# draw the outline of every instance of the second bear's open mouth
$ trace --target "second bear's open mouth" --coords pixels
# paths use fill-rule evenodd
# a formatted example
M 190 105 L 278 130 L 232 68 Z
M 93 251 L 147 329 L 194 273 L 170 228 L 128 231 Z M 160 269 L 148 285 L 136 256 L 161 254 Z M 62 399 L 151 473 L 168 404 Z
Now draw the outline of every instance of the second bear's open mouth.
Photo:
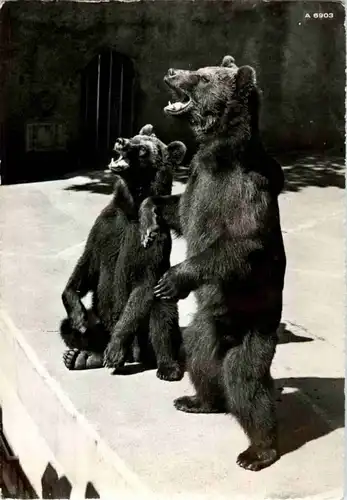
M 119 173 L 124 171 L 128 169 L 129 168 L 129 164 L 127 160 L 126 161 L 122 155 L 121 154 L 117 160 L 112 159 L 108 166 L 109 170 L 110 170 L 114 173 Z
M 164 80 L 170 88 L 173 102 L 169 101 L 166 107 L 164 107 L 164 111 L 172 115 L 178 115 L 188 111 L 192 104 L 192 100 L 188 94 L 179 88 L 174 86 L 164 79 Z

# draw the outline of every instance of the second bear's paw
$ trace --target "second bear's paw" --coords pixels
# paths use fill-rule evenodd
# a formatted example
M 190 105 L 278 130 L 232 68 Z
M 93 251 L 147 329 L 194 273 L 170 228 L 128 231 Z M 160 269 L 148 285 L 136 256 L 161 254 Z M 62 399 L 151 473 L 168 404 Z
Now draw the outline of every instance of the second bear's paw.
M 70 320 L 72 328 L 76 330 L 81 334 L 84 335 L 86 332 L 88 328 L 88 321 L 85 315 L 86 314 L 81 313 L 80 314 L 72 315 Z
M 149 247 L 157 237 L 160 230 L 158 221 L 158 217 L 156 213 L 155 207 L 149 201 L 145 201 L 140 208 L 139 213 L 140 231 L 141 245 L 145 248 Z
M 144 248 L 148 248 L 155 240 L 159 232 L 159 226 L 157 226 L 153 225 L 152 227 L 148 228 L 147 229 L 144 233 L 141 233 L 141 244 Z
M 182 379 L 184 374 L 184 371 L 180 365 L 176 362 L 168 362 L 166 363 L 161 363 L 158 365 L 157 374 L 156 374 L 159 379 L 167 381 L 178 381 Z
M 117 341 L 111 340 L 104 353 L 104 366 L 108 368 L 113 368 L 115 369 L 123 366 L 125 362 L 127 354 L 127 351 L 120 341 L 118 339 Z

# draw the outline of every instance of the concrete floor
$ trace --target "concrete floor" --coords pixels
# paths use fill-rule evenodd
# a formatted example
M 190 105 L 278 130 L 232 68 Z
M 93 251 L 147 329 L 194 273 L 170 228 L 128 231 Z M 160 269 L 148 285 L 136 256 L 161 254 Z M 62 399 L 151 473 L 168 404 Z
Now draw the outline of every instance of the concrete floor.
M 227 415 L 191 415 L 177 412 L 172 405 L 173 398 L 193 392 L 188 377 L 177 383 L 160 382 L 153 371 L 126 376 L 111 376 L 110 371 L 68 372 L 61 362 L 63 346 L 57 333 L 57 326 L 64 313 L 60 298 L 65 283 L 83 247 L 86 236 L 96 216 L 107 202 L 108 185 L 97 180 L 79 176 L 51 182 L 1 187 L 0 210 L 1 258 L 0 277 L 0 304 L 71 401 L 117 454 L 138 481 L 161 498 L 222 498 L 282 498 L 342 498 L 344 438 L 344 251 L 343 238 L 345 209 L 343 184 L 344 174 L 341 159 L 305 158 L 284 160 L 288 180 L 285 192 L 280 197 L 283 230 L 288 261 L 280 342 L 273 365 L 273 375 L 278 386 L 281 459 L 270 468 L 258 473 L 244 471 L 235 464 L 236 456 L 248 443 L 237 422 Z M 36 390 L 27 379 L 22 381 L 29 389 L 27 405 L 33 420 L 45 418 L 45 437 L 54 440 L 54 425 L 45 400 L 32 397 Z M 195 310 L 194 300 L 191 296 L 180 304 L 180 322 L 184 327 Z M 184 240 L 174 240 L 172 264 L 184 259 Z M 176 182 L 174 190 L 181 191 L 183 186 Z M 68 440 L 65 444 L 67 453 L 71 452 Z

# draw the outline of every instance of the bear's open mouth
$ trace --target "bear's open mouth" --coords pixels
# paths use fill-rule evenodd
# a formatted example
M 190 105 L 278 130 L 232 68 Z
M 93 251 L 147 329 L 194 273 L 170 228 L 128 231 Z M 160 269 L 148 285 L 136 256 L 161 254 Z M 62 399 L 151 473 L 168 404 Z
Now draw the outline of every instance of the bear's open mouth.
M 170 88 L 171 93 L 173 102 L 169 101 L 166 107 L 164 107 L 164 111 L 172 115 L 178 115 L 188 111 L 192 104 L 192 100 L 188 94 L 180 88 L 175 86 L 171 83 L 168 80 L 164 79 L 165 82 Z
M 128 169 L 130 166 L 127 160 L 126 161 L 122 155 L 121 154 L 117 160 L 112 159 L 108 166 L 109 170 L 110 170 L 114 173 L 119 173 L 124 171 Z

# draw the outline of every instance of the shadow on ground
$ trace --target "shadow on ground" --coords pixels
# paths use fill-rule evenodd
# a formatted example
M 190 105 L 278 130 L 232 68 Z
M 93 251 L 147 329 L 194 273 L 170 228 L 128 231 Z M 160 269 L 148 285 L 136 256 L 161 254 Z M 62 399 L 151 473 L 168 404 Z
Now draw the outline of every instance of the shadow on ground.
M 75 184 L 66 187 L 65 190 L 70 191 L 88 191 L 99 194 L 105 194 L 107 195 L 112 194 L 113 190 L 114 178 L 111 172 L 106 170 L 104 171 L 86 172 L 76 173 L 75 176 L 78 175 L 88 178 L 87 182 Z M 178 169 L 174 176 L 174 180 L 179 182 L 186 183 L 188 179 L 189 173 L 189 167 L 182 167 Z
M 86 182 L 82 182 L 77 184 L 72 184 L 63 189 L 69 191 L 88 191 L 99 194 L 104 194 L 109 195 L 113 193 L 114 177 L 110 171 L 106 170 L 105 171 L 85 172 L 75 173 L 75 176 L 81 176 L 88 179 Z
M 309 442 L 324 436 L 337 429 L 344 427 L 344 378 L 296 377 L 276 379 L 275 384 L 278 392 L 277 407 L 279 423 L 279 447 L 282 455 L 294 451 Z M 286 323 L 281 323 L 278 332 L 279 344 L 310 342 L 316 340 L 309 336 L 294 333 L 288 329 Z
M 112 372 L 112 375 L 119 376 L 128 376 L 133 375 L 147 371 L 152 370 L 154 370 L 154 368 L 146 366 L 141 363 L 130 363 L 128 364 L 127 364 L 122 367 L 118 368 Z
M 280 379 L 275 381 L 279 393 L 289 388 L 291 392 L 281 394 L 277 400 L 277 409 L 279 424 L 279 447 L 282 455 L 292 452 L 309 442 L 324 436 L 337 429 L 344 427 L 344 378 L 334 378 L 306 377 L 294 378 Z
M 52 498 L 56 499 L 58 498 L 65 499 L 69 499 L 71 495 L 72 490 L 72 486 L 70 482 L 65 475 L 60 477 L 59 476 L 54 466 L 50 463 L 48 463 L 44 472 L 41 479 L 42 495 L 42 499 Z
M 329 434 L 335 430 L 344 427 L 344 378 L 298 377 L 289 377 L 275 380 L 277 399 L 277 410 L 279 425 L 279 447 L 281 456 L 294 451 L 309 442 Z M 278 332 L 278 344 L 311 342 L 317 340 L 307 335 L 294 333 L 288 328 L 286 323 L 281 323 Z M 51 476 L 46 482 L 45 489 L 49 491 L 53 483 L 60 494 L 69 492 L 70 486 L 65 478 L 58 478 L 53 470 L 54 481 L 52 481 L 52 471 L 46 471 L 46 476 Z M 114 372 L 114 376 L 131 376 L 151 369 L 139 363 L 130 363 Z M 93 492 L 86 498 L 97 498 L 98 493 L 89 484 L 89 489 Z M 183 336 L 186 327 L 182 327 Z M 61 496 L 58 498 L 68 498 L 68 496 Z
M 287 327 L 285 323 L 281 323 L 278 329 L 278 344 L 281 345 L 281 344 L 296 343 L 310 342 L 314 341 L 314 338 L 306 336 L 295 334 L 290 330 Z M 140 363 L 129 363 L 121 367 L 116 369 L 112 374 L 116 376 L 129 376 L 141 373 L 146 371 L 153 370 L 154 368 L 146 366 Z M 184 332 L 187 327 L 181 327 L 182 334 L 184 337 Z
M 315 155 L 311 155 L 299 158 L 294 158 L 289 155 L 278 159 L 283 167 L 285 178 L 285 184 L 284 191 L 297 192 L 304 188 L 309 186 L 320 187 L 335 187 L 344 189 L 345 185 L 345 161 L 343 157 L 330 157 Z
M 283 192 L 297 192 L 309 186 L 320 187 L 336 187 L 342 189 L 345 187 L 345 160 L 343 156 L 333 156 L 314 154 L 309 155 L 294 153 L 289 153 L 276 156 L 283 168 L 285 176 L 285 184 Z M 108 171 L 98 171 L 92 172 L 81 172 L 79 175 L 86 177 L 88 181 L 76 184 L 69 185 L 64 189 L 72 191 L 88 191 L 100 194 L 111 194 L 113 190 L 113 175 Z M 184 184 L 187 182 L 189 175 L 189 167 L 184 166 L 175 171 L 174 179 Z
M 57 472 L 56 468 L 50 463 L 48 463 L 44 472 L 41 479 L 42 495 L 40 498 L 46 499 L 50 498 L 55 499 L 70 499 L 72 491 L 72 487 L 71 483 L 65 475 L 60 477 Z M 88 482 L 86 486 L 84 498 L 93 499 L 101 498 L 99 494 L 92 483 Z
M 306 342 L 310 342 L 314 340 L 314 338 L 306 336 L 295 334 L 290 330 L 288 329 L 286 324 L 285 323 L 281 323 L 279 327 L 277 332 L 278 338 L 278 344 L 299 343 Z
M 307 443 L 329 434 L 335 430 L 344 427 L 344 378 L 296 377 L 290 377 L 275 380 L 277 396 L 277 412 L 279 424 L 279 448 L 282 456 L 302 447 Z M 293 342 L 310 342 L 316 340 L 310 337 L 295 334 L 288 329 L 283 322 L 278 330 L 279 344 L 285 344 Z M 146 369 L 139 364 L 126 366 L 120 374 L 129 375 L 142 372 Z

